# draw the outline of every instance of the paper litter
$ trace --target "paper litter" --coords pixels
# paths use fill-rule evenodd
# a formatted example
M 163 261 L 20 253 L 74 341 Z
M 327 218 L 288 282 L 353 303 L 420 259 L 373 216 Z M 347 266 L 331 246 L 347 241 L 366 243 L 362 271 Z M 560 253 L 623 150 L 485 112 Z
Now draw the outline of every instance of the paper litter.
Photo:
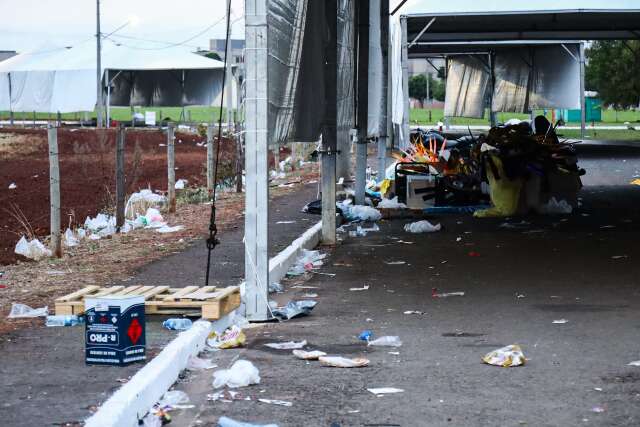
M 258 399 L 259 402 L 281 406 L 290 407 L 293 405 L 292 402 L 284 401 L 280 400 L 264 399 Z
M 355 368 L 368 366 L 369 360 L 365 358 L 355 358 L 351 359 L 337 356 L 320 356 L 318 360 L 322 366 L 330 367 L 347 368 Z
M 441 224 L 433 225 L 427 220 L 422 220 L 414 223 L 406 224 L 404 228 L 406 232 L 415 233 L 413 234 L 421 233 L 425 233 L 436 232 L 441 230 Z
M 404 390 L 399 388 L 389 387 L 384 387 L 382 388 L 368 388 L 367 390 L 375 395 L 380 395 L 391 394 L 400 393 L 404 392 Z
M 307 345 L 307 342 L 308 341 L 304 340 L 300 342 L 288 341 L 290 342 L 276 343 L 268 343 L 264 345 L 267 346 L 267 347 L 280 350 L 287 350 L 300 349 Z
M 213 387 L 217 389 L 226 386 L 233 388 L 243 387 L 260 383 L 259 370 L 250 362 L 246 360 L 238 360 L 232 365 L 230 369 L 217 370 L 213 375 L 214 379 L 213 383 Z
M 560 319 L 556 320 L 553 320 L 552 324 L 565 324 L 569 322 L 567 319 Z
M 519 345 L 511 345 L 495 350 L 485 355 L 481 360 L 485 363 L 491 365 L 503 367 L 514 367 L 523 365 L 526 363 L 526 359 Z
M 631 366 L 640 367 L 640 360 L 636 361 L 634 361 L 629 363 L 628 366 Z
M 12 190 L 17 188 L 17 185 L 16 184 L 12 182 L 8 187 L 9 190 Z
M 370 285 L 364 285 L 363 287 L 359 288 L 351 288 L 348 290 L 353 291 L 364 291 L 369 289 L 370 287 Z
M 308 351 L 300 350 L 297 349 L 292 352 L 295 357 L 299 359 L 306 360 L 318 360 L 318 358 L 322 356 L 326 356 L 326 353 L 321 351 L 316 350 L 312 351 Z
M 40 308 L 35 309 L 28 306 L 24 304 L 16 303 L 12 303 L 11 309 L 9 314 L 6 318 L 30 318 L 48 316 L 48 308 L 47 306 Z

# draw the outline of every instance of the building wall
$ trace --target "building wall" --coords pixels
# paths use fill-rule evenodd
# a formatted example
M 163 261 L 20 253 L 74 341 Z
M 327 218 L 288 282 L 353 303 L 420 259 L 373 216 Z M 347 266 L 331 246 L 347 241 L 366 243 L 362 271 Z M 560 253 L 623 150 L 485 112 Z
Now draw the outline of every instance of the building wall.
M 230 42 L 231 43 L 230 50 L 231 55 L 232 63 L 244 63 L 244 53 L 245 41 L 238 39 L 231 39 Z M 219 55 L 222 60 L 225 56 L 225 39 L 210 39 L 209 47 L 211 52 L 215 52 Z

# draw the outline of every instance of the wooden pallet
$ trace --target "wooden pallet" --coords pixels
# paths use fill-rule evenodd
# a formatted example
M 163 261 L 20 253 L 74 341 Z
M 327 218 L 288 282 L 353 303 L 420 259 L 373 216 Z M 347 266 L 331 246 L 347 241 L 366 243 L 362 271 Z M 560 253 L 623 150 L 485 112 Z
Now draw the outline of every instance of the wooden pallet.
M 83 299 L 94 297 L 143 296 L 145 300 L 145 314 L 178 314 L 192 316 L 199 316 L 208 320 L 216 320 L 240 306 L 240 294 L 239 287 L 233 286 L 225 288 L 189 286 L 182 288 L 172 288 L 168 286 L 121 286 L 103 287 L 91 285 L 65 296 L 55 299 L 55 315 L 78 315 L 84 313 L 85 304 Z

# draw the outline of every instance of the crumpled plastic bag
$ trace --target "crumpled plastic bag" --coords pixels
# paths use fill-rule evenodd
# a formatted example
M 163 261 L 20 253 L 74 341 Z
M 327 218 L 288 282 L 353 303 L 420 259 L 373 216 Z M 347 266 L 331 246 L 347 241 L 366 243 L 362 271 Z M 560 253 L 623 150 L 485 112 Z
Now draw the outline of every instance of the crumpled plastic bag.
M 278 427 L 277 424 L 260 425 L 256 424 L 241 422 L 222 416 L 218 421 L 217 427 Z
M 222 335 L 218 335 L 216 332 L 212 332 L 209 336 L 207 340 L 207 345 L 214 348 L 223 349 L 227 349 L 239 347 L 244 345 L 246 341 L 246 336 L 240 327 L 234 325 L 227 329 Z
M 230 369 L 217 370 L 213 375 L 214 379 L 213 383 L 213 387 L 217 389 L 226 386 L 233 388 L 238 388 L 260 383 L 259 370 L 250 362 L 246 360 L 238 360 L 232 365 Z
M 441 224 L 433 225 L 427 220 L 423 220 L 421 221 L 415 222 L 408 224 L 406 224 L 404 228 L 406 232 L 414 233 L 416 234 L 421 233 L 425 233 L 436 232 L 441 230 Z
M 64 242 L 65 246 L 69 247 L 73 247 L 78 245 L 79 243 L 79 239 L 75 234 L 70 228 L 67 228 L 64 234 Z
M 323 265 L 322 261 L 327 255 L 322 253 L 317 250 L 309 250 L 303 249 L 300 254 L 297 258 L 294 264 L 287 273 L 287 275 L 292 276 L 298 276 L 303 274 L 306 272 Z
M 40 308 L 35 309 L 28 306 L 24 304 L 16 303 L 12 303 L 11 310 L 7 318 L 26 318 L 43 317 L 48 315 L 48 308 L 47 306 Z
M 205 359 L 195 356 L 190 356 L 187 364 L 186 369 L 191 371 L 212 369 L 217 367 L 217 364 L 213 363 L 211 359 Z
M 398 336 L 383 336 L 374 340 L 368 341 L 368 346 L 381 346 L 394 347 L 398 347 L 402 346 L 402 342 Z
M 101 213 L 99 213 L 95 218 L 87 217 L 84 224 L 84 228 L 92 232 L 92 234 L 100 237 L 104 237 L 115 234 L 116 230 L 116 218 L 112 216 Z
M 127 201 L 125 208 L 125 217 L 132 220 L 136 218 L 137 215 L 143 215 L 149 207 L 153 207 L 157 208 L 162 206 L 166 202 L 166 198 L 164 196 L 154 193 L 149 189 L 144 189 L 139 192 L 132 194 Z
M 181 190 L 185 189 L 185 188 L 188 183 L 189 182 L 185 179 L 180 179 L 176 181 L 174 187 L 177 190 Z
M 407 208 L 406 204 L 398 202 L 398 198 L 397 196 L 392 199 L 383 199 L 378 203 L 377 208 L 396 209 L 403 209 Z
M 379 220 L 383 217 L 380 212 L 374 208 L 369 206 L 355 205 L 351 205 L 343 202 L 340 205 L 343 217 L 349 222 L 354 221 L 375 221 Z
M 318 359 L 322 366 L 332 367 L 347 368 L 355 368 L 368 366 L 369 360 L 365 358 L 356 358 L 350 359 L 342 357 L 336 356 L 322 356 Z
M 550 215 L 567 214 L 571 214 L 573 211 L 573 207 L 564 199 L 559 201 L 554 197 L 552 197 L 547 204 L 540 207 L 540 213 Z
M 514 215 L 518 212 L 520 195 L 523 185 L 523 179 L 509 180 L 505 174 L 502 162 L 498 156 L 491 156 L 500 177 L 495 177 L 490 167 L 487 168 L 487 177 L 489 182 L 492 207 L 484 210 L 478 210 L 473 213 L 474 217 L 482 218 L 487 217 L 506 217 Z
M 284 320 L 288 320 L 293 318 L 305 316 L 309 315 L 310 313 L 317 304 L 317 301 L 309 300 L 301 300 L 297 301 L 290 301 L 286 306 L 282 307 L 278 307 L 272 308 L 272 314 L 276 317 L 280 318 Z
M 505 367 L 512 367 L 524 365 L 526 363 L 526 359 L 519 345 L 511 345 L 495 350 L 485 355 L 482 359 L 484 363 L 496 366 Z
M 274 343 L 269 343 L 265 344 L 265 346 L 271 348 L 281 350 L 287 350 L 300 349 L 307 345 L 307 342 L 308 341 L 304 340 L 300 342 L 288 341 L 290 342 Z
M 161 407 L 166 406 L 172 406 L 181 405 L 189 403 L 189 399 L 188 395 L 184 392 L 179 390 L 175 390 L 171 391 L 167 391 L 158 403 Z
M 320 358 L 318 357 L 326 356 L 326 353 L 318 350 L 310 351 L 308 351 L 296 349 L 297 350 L 293 350 L 293 354 L 296 358 L 304 360 L 317 360 Z
M 29 242 L 23 235 L 16 245 L 14 252 L 27 258 L 35 260 L 39 260 L 43 258 L 49 257 L 52 255 L 51 251 L 42 244 L 38 239 L 34 239 Z

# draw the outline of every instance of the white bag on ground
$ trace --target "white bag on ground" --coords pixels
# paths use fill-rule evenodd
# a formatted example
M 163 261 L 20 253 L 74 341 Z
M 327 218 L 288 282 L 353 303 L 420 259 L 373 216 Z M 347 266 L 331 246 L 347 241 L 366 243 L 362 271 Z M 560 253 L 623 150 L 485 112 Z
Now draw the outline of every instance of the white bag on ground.
M 369 365 L 369 360 L 365 358 L 357 358 L 351 359 L 338 356 L 321 356 L 318 360 L 322 366 L 344 368 L 352 368 L 365 367 Z
M 405 225 L 404 229 L 408 232 L 417 234 L 418 233 L 425 233 L 436 232 L 441 230 L 441 226 L 442 225 L 438 224 L 434 226 L 430 222 L 426 220 L 419 221 Z
M 231 388 L 245 387 L 254 384 L 259 384 L 260 382 L 259 370 L 250 362 L 246 360 L 238 360 L 232 365 L 230 369 L 219 370 L 213 373 L 214 380 L 213 383 L 213 387 L 216 388 L 227 386 Z
M 379 346 L 398 347 L 402 346 L 402 342 L 398 336 L 384 336 L 368 342 L 367 346 Z
M 383 199 L 378 203 L 377 208 L 384 209 L 403 209 L 407 208 L 406 204 L 397 202 L 399 201 L 397 196 L 392 199 Z
M 73 247 L 78 245 L 80 240 L 76 237 L 74 232 L 69 228 L 67 228 L 64 234 L 64 240 L 65 246 L 69 247 Z
M 44 316 L 48 316 L 48 308 L 47 306 L 40 308 L 35 309 L 28 306 L 24 304 L 16 303 L 12 303 L 11 310 L 7 318 L 31 318 Z
M 160 407 L 167 405 L 172 406 L 181 405 L 189 403 L 189 399 L 188 395 L 184 392 L 179 390 L 175 390 L 171 391 L 167 391 L 163 396 L 159 402 Z
M 42 244 L 38 239 L 34 239 L 29 241 L 23 236 L 18 242 L 14 250 L 15 254 L 21 255 L 27 258 L 35 260 L 39 260 L 43 258 L 49 257 L 52 255 L 51 251 Z

